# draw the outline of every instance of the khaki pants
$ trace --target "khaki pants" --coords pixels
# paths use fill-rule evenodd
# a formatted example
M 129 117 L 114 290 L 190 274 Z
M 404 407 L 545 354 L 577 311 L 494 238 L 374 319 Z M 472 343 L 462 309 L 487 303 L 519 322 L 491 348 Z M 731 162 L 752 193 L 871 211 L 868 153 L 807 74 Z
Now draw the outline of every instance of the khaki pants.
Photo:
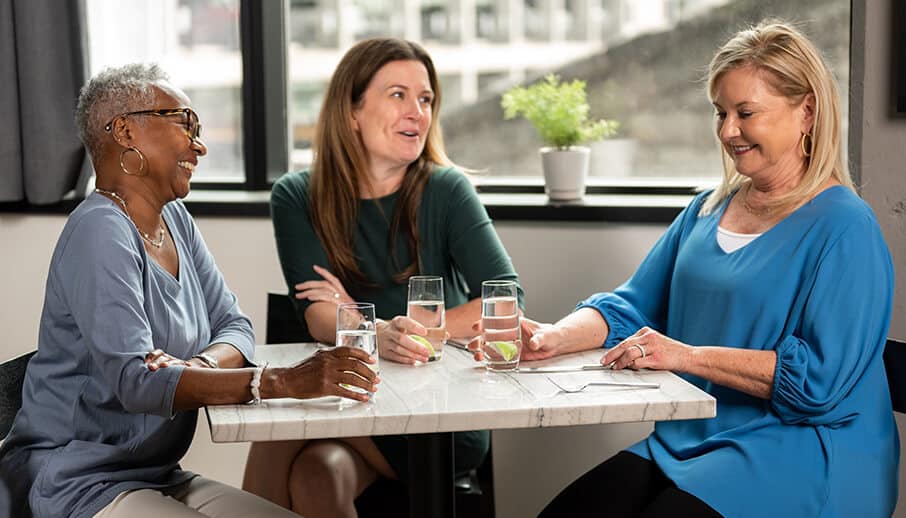
M 252 494 L 222 483 L 201 477 L 196 477 L 187 483 L 163 490 L 149 489 L 132 490 L 121 493 L 107 506 L 94 516 L 97 518 L 196 518 L 234 518 L 259 517 L 300 518 L 296 514 L 266 500 Z

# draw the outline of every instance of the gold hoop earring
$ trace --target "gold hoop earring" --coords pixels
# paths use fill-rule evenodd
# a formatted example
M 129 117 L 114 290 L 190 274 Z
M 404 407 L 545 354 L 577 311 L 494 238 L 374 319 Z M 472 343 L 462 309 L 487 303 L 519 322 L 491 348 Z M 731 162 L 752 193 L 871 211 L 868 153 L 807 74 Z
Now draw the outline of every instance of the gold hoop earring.
M 800 145 L 802 152 L 805 157 L 811 157 L 811 152 L 812 140 L 810 134 L 804 133 L 800 140 Z M 808 144 L 805 143 L 808 138 Z
M 129 146 L 120 153 L 119 163 L 123 172 L 128 175 L 137 176 L 144 176 L 146 159 L 139 149 L 133 146 Z M 138 172 L 133 172 L 129 171 L 125 165 L 124 160 L 124 156 L 127 151 L 132 151 L 136 153 L 139 157 L 141 161 L 140 168 Z

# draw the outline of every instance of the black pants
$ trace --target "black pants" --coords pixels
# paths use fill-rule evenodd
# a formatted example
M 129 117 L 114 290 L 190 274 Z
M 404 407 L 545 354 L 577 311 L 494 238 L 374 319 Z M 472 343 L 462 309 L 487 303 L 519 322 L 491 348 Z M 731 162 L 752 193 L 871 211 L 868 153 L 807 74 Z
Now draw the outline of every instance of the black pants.
M 659 517 L 682 518 L 712 518 L 722 516 L 695 496 L 679 489 L 664 474 L 655 463 L 628 452 L 623 451 L 588 472 L 565 488 L 540 514 L 539 518 L 590 516 L 655 518 Z

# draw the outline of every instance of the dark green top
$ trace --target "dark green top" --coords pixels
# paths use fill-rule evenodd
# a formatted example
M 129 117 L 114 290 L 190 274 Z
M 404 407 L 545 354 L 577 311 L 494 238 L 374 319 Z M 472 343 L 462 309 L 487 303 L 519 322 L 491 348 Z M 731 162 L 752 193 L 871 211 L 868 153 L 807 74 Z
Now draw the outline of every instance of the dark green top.
M 519 280 L 511 262 L 474 188 L 464 174 L 452 168 L 437 168 L 431 174 L 422 195 L 418 212 L 421 263 L 419 274 L 444 277 L 445 306 L 453 308 L 481 295 L 481 282 L 487 280 Z M 408 283 L 396 284 L 392 275 L 410 264 L 410 257 L 404 235 L 399 235 L 395 244 L 396 262 L 388 252 L 390 222 L 400 194 L 394 193 L 375 200 L 361 200 L 359 210 L 359 218 L 354 237 L 354 249 L 362 273 L 377 287 L 344 285 L 350 296 L 357 301 L 374 303 L 378 317 L 387 319 L 406 313 Z M 275 183 L 271 197 L 271 212 L 279 258 L 290 293 L 295 293 L 295 284 L 309 280 L 321 280 L 311 266 L 317 265 L 330 269 L 323 246 L 312 227 L 308 210 L 308 187 L 311 173 L 304 171 L 284 175 Z M 489 434 L 486 430 L 454 433 L 454 467 L 457 475 L 476 468 L 485 457 L 489 446 Z M 402 481 L 408 478 L 407 436 L 390 435 L 371 438 Z M 299 321 L 307 331 L 304 314 L 311 302 L 294 300 Z M 519 287 L 519 299 L 522 306 L 523 294 Z
M 445 304 L 447 308 L 453 308 L 481 295 L 481 282 L 487 280 L 519 280 L 511 261 L 472 185 L 463 173 L 453 168 L 437 168 L 431 174 L 423 192 L 418 212 L 418 225 L 421 244 L 421 275 L 437 275 L 444 278 Z M 359 259 L 358 264 L 367 279 L 377 284 L 376 288 L 354 285 L 344 286 L 351 297 L 357 301 L 375 303 L 377 317 L 387 319 L 406 313 L 407 283 L 396 284 L 391 276 L 411 262 L 404 236 L 400 233 L 395 244 L 397 261 L 388 253 L 390 222 L 399 196 L 398 192 L 381 198 L 361 201 L 354 239 L 354 251 Z M 271 210 L 279 258 L 290 293 L 295 293 L 294 285 L 309 280 L 321 280 L 311 267 L 317 265 L 330 269 L 325 251 L 312 227 L 308 211 L 308 187 L 311 173 L 305 171 L 286 174 L 275 183 L 271 197 Z M 304 313 L 311 302 L 295 300 L 297 315 L 304 326 Z M 519 287 L 520 306 L 524 294 Z

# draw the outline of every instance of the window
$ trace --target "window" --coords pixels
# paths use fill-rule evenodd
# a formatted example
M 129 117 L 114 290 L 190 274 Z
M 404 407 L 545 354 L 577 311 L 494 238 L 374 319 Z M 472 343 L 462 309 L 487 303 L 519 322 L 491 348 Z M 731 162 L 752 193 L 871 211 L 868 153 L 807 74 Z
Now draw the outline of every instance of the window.
M 617 119 L 622 125 L 618 138 L 592 144 L 592 178 L 641 177 L 649 179 L 716 178 L 722 172 L 714 132 L 713 110 L 705 94 L 704 74 L 711 56 L 731 33 L 768 15 L 798 19 L 797 7 L 771 2 L 751 8 L 752 2 L 721 0 L 356 0 L 347 1 L 303 0 L 290 2 L 290 34 L 288 61 L 292 99 L 289 114 L 293 137 L 292 168 L 309 165 L 311 136 L 326 84 L 337 61 L 355 41 L 372 35 L 394 35 L 421 42 L 433 57 L 443 89 L 442 124 L 449 154 L 456 163 L 486 171 L 491 177 L 517 177 L 527 182 L 542 175 L 534 130 L 525 121 L 503 121 L 499 95 L 510 86 L 554 72 L 567 79 L 585 79 L 593 117 Z M 842 100 L 847 98 L 849 55 L 849 0 L 828 0 L 819 12 L 812 13 L 803 28 L 823 50 L 838 77 Z
M 239 33 L 239 0 L 86 0 L 90 75 L 94 75 L 106 67 L 141 61 L 158 62 L 170 76 L 173 83 L 187 93 L 204 126 L 203 139 L 209 150 L 208 154 L 200 163 L 195 175 L 196 181 L 243 182 L 245 178 L 242 139 L 242 58 Z
M 713 110 L 706 98 L 703 79 L 712 52 L 734 31 L 767 16 L 801 20 L 801 6 L 794 2 L 754 2 L 742 0 L 301 0 L 276 1 L 229 0 L 87 0 L 91 73 L 106 66 L 139 60 L 158 60 L 171 75 L 174 82 L 189 94 L 205 126 L 204 137 L 210 151 L 196 175 L 197 182 L 232 189 L 264 189 L 284 170 L 309 166 L 313 132 L 327 83 L 343 52 L 360 39 L 384 34 L 420 41 L 434 58 L 443 89 L 442 124 L 449 155 L 458 164 L 485 171 L 491 179 L 506 178 L 508 184 L 538 184 L 541 173 L 535 131 L 526 121 L 503 121 L 499 98 L 506 88 L 554 72 L 566 79 L 578 78 L 586 80 L 593 117 L 617 119 L 622 125 L 619 138 L 592 144 L 591 183 L 605 183 L 615 178 L 643 179 L 644 183 L 718 177 L 721 169 L 714 133 Z M 848 110 L 849 0 L 825 0 L 800 27 L 820 46 L 838 78 L 844 112 Z

